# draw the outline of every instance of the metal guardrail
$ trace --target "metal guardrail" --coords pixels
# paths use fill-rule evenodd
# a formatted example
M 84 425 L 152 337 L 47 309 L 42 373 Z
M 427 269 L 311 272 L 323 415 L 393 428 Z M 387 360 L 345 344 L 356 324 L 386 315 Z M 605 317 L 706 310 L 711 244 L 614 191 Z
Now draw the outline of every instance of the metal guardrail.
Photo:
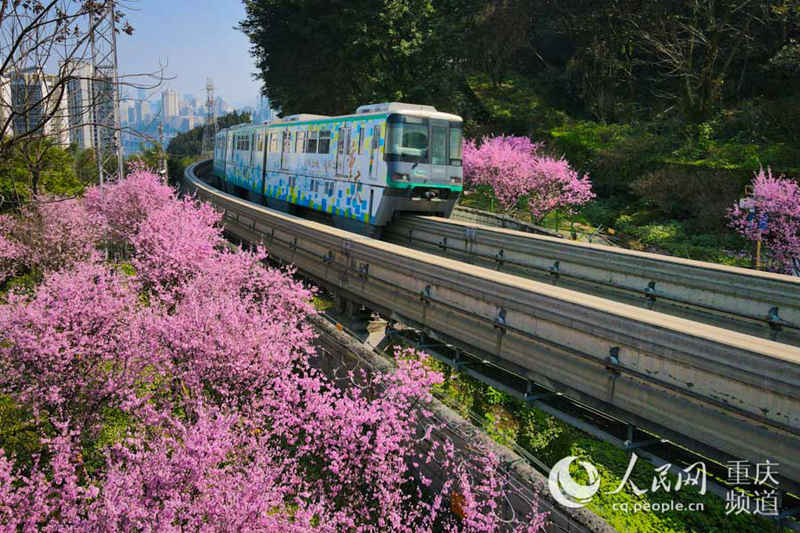
M 390 241 L 534 279 L 544 279 L 553 284 L 618 300 L 626 303 L 800 346 L 800 278 L 594 244 L 590 244 L 442 218 L 416 216 L 399 218 L 383 232 Z
M 778 462 L 787 487 L 800 480 L 800 349 L 783 344 L 647 310 L 375 240 L 274 211 L 223 193 L 196 179 L 193 165 L 185 172 L 188 186 L 224 213 L 225 228 L 245 241 L 265 243 L 271 252 L 344 297 L 361 302 L 384 315 L 425 329 L 444 341 L 467 349 L 541 386 L 713 458 Z

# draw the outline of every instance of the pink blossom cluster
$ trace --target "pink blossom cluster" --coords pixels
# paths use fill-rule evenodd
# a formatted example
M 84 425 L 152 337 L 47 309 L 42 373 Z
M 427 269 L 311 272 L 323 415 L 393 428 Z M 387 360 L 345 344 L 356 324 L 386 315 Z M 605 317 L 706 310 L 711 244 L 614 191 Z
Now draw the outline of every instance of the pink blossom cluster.
M 100 237 L 102 222 L 96 215 L 86 210 L 79 200 L 71 199 L 65 200 L 45 199 L 41 204 L 25 206 L 18 215 L 0 215 L 0 286 L 9 277 L 31 271 L 43 271 L 66 267 L 90 258 L 96 251 L 96 244 Z
M 291 271 L 265 267 L 266 250 L 232 250 L 224 245 L 218 215 L 209 206 L 178 198 L 152 174 L 140 170 L 103 191 L 91 190 L 83 201 L 51 204 L 57 220 L 60 208 L 71 220 L 93 221 L 76 234 L 68 230 L 61 248 L 40 249 L 36 261 L 45 275 L 32 294 L 12 291 L 0 307 L 0 394 L 31 415 L 26 424 L 36 434 L 35 453 L 26 455 L 11 445 L 0 451 L 0 530 L 105 531 L 251 530 L 256 531 L 493 531 L 501 528 L 531 531 L 541 528 L 544 517 L 538 513 L 510 526 L 497 517 L 505 480 L 493 455 L 458 453 L 436 425 L 427 424 L 423 406 L 431 400 L 430 387 L 443 378 L 426 368 L 415 351 L 399 353 L 396 373 L 357 375 L 362 386 L 343 388 L 314 368 L 314 333 L 308 322 L 313 291 L 291 277 Z M 30 246 L 18 238 L 27 219 L 5 219 L 0 251 L 13 263 L 17 246 Z M 116 263 L 89 251 L 107 246 L 126 251 L 125 263 Z M 58 229 L 42 223 L 31 242 L 51 239 Z M 440 481 L 429 478 L 431 469 L 446 473 Z M 461 505 L 453 512 L 453 494 Z
M 533 142 L 526 137 L 500 135 L 493 137 L 484 137 L 479 144 L 474 140 L 465 140 L 463 150 L 463 167 L 466 184 L 489 186 L 505 209 L 527 208 L 535 219 L 540 219 L 552 210 L 573 208 L 586 203 L 595 196 L 591 189 L 591 183 L 588 176 L 579 176 L 564 158 L 557 159 L 541 154 L 542 144 Z
M 763 167 L 754 177 L 751 184 L 752 190 L 747 199 L 752 203 L 754 211 L 740 207 L 738 203 L 729 209 L 728 216 L 730 226 L 743 236 L 753 241 L 761 240 L 770 255 L 770 268 L 780 272 L 792 273 L 792 268 L 800 268 L 800 186 L 795 180 L 774 176 L 769 168 L 765 171 Z

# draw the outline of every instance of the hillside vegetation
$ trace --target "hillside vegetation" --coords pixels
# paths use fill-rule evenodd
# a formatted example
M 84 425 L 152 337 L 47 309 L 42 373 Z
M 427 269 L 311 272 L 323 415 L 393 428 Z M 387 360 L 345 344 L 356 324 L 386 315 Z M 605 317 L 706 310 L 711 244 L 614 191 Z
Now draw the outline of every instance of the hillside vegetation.
M 797 139 L 800 120 L 800 47 L 798 43 L 800 4 L 794 0 L 762 0 L 739 3 L 689 0 L 656 2 L 563 0 L 397 0 L 378 9 L 364 0 L 350 0 L 333 4 L 319 0 L 264 0 L 244 2 L 247 14 L 240 27 L 250 37 L 266 96 L 286 113 L 348 113 L 363 103 L 398 100 L 429 103 L 464 116 L 467 136 L 478 138 L 488 134 L 528 135 L 590 177 L 599 198 L 584 209 L 579 220 L 590 227 L 614 228 L 630 245 L 701 259 L 740 263 L 739 253 L 746 244 L 726 228 L 725 214 L 761 165 L 796 177 L 800 161 Z

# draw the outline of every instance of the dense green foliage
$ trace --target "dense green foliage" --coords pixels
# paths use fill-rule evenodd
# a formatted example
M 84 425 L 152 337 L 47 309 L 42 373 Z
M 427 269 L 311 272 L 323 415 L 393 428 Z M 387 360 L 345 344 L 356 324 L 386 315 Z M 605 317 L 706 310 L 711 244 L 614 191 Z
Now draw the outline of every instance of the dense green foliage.
M 578 117 L 607 121 L 628 121 L 677 113 L 694 123 L 708 120 L 721 105 L 755 97 L 785 97 L 800 81 L 797 59 L 798 8 L 795 0 L 764 0 L 743 2 L 610 0 L 602 3 L 583 0 L 396 0 L 379 4 L 358 0 L 327 2 L 320 0 L 244 0 L 247 16 L 240 26 L 250 38 L 268 97 L 286 112 L 346 112 L 362 102 L 402 98 L 446 102 L 464 115 L 469 114 L 471 91 L 466 82 L 472 74 L 486 74 L 494 85 L 516 75 L 535 81 L 550 104 Z
M 713 531 L 718 532 L 767 531 L 775 529 L 768 519 L 745 515 L 725 514 L 725 500 L 709 494 L 699 495 L 695 487 L 685 487 L 678 491 L 674 490 L 675 477 L 670 476 L 674 489 L 669 493 L 649 490 L 641 496 L 634 495 L 629 486 L 616 494 L 606 493 L 615 490 L 623 478 L 630 459 L 627 452 L 597 439 L 561 421 L 539 409 L 528 405 L 447 366 L 430 358 L 428 364 L 445 375 L 445 382 L 434 387 L 436 396 L 465 416 L 477 415 L 483 428 L 499 443 L 519 445 L 549 466 L 572 454 L 597 466 L 601 481 L 601 489 L 594 496 L 588 507 L 620 531 L 653 532 Z M 675 511 L 626 513 L 614 508 L 614 504 L 627 504 L 632 507 L 634 503 L 664 504 L 672 500 L 687 506 L 702 501 L 704 512 Z M 653 476 L 657 474 L 654 467 L 644 459 L 638 459 L 631 478 L 639 488 L 650 488 Z M 572 473 L 584 484 L 588 481 L 583 470 L 579 469 Z
M 166 150 L 170 157 L 175 157 L 180 158 L 200 155 L 202 150 L 202 139 L 204 126 L 200 125 L 186 132 L 180 133 L 170 140 Z M 243 112 L 239 113 L 235 111 L 217 119 L 217 125 L 218 129 L 226 128 L 237 124 L 250 122 L 251 117 L 249 113 Z
M 244 0 L 247 15 L 240 27 L 249 36 L 267 97 L 284 112 L 349 113 L 363 103 L 399 100 L 429 103 L 464 116 L 466 135 L 504 134 L 527 135 L 546 144 L 554 155 L 564 155 L 573 167 L 590 176 L 603 209 L 591 209 L 585 218 L 594 226 L 615 227 L 619 217 L 632 217 L 639 226 L 680 224 L 685 235 L 708 235 L 720 245 L 729 243 L 724 214 L 762 164 L 780 173 L 798 174 L 800 150 L 794 141 L 800 134 L 800 3 L 796 0 L 755 0 L 743 2 L 690 1 L 576 0 L 396 0 L 378 3 L 350 0 L 330 3 L 319 0 Z M 722 251 L 699 255 L 710 258 Z
M 377 9 L 375 2 L 364 0 L 333 2 L 322 0 L 287 1 L 281 0 L 246 0 L 247 17 L 240 26 L 250 37 L 258 68 L 272 105 L 287 114 L 296 112 L 338 114 L 352 112 L 358 104 L 390 100 L 423 101 L 444 104 L 460 92 L 463 78 L 460 74 L 467 59 L 462 50 L 472 12 L 482 3 L 475 0 L 442 0 L 434 4 L 428 0 L 406 0 L 381 3 Z
M 177 184 L 181 180 L 185 168 L 200 158 L 202 150 L 202 139 L 204 126 L 200 125 L 186 132 L 180 133 L 171 139 L 167 147 L 167 173 L 171 183 Z M 249 123 L 251 119 L 249 113 L 235 111 L 217 119 L 217 128 L 221 129 L 242 123 Z M 149 164 L 153 168 L 157 168 Z
M 93 150 L 79 150 L 74 145 L 67 148 L 57 145 L 50 138 L 37 137 L 16 143 L 10 150 L 10 157 L 0 160 L 0 211 L 26 203 L 35 195 L 47 195 L 70 196 L 80 193 L 86 186 L 95 183 L 98 175 Z

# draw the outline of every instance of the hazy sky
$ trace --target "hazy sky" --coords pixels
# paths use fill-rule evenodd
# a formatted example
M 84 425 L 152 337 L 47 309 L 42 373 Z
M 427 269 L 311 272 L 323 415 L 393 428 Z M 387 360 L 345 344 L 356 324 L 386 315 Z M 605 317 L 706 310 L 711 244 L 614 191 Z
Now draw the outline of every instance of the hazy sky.
M 177 90 L 180 94 L 189 93 L 204 97 L 206 78 L 213 77 L 217 95 L 236 106 L 255 104 L 260 86 L 252 77 L 255 68 L 249 53 L 249 42 L 245 35 L 233 27 L 245 16 L 242 0 L 122 0 L 121 4 L 135 30 L 132 36 L 118 35 L 118 47 L 120 74 L 154 71 L 158 68 L 159 60 L 168 62 L 167 72 L 177 77 L 165 83 L 167 87 Z

